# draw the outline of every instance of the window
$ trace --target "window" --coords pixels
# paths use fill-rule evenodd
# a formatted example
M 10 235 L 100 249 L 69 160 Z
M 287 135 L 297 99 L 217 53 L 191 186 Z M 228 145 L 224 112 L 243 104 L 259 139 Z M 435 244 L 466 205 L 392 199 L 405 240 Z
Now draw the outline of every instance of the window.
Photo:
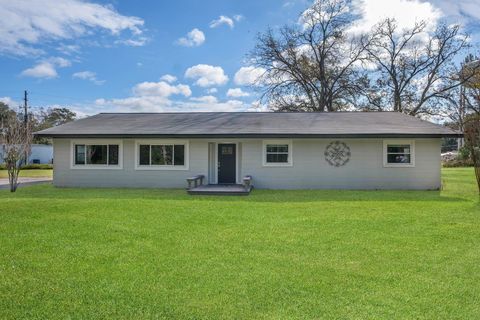
M 120 154 L 120 144 L 97 144 L 77 143 L 73 143 L 74 161 L 74 166 L 84 167 L 93 166 L 119 166 Z
M 184 167 L 186 162 L 185 159 L 185 152 L 186 144 L 144 144 L 142 143 L 138 145 L 138 155 L 139 153 L 138 166 L 141 167 Z
M 384 141 L 384 166 L 389 167 L 410 167 L 414 166 L 414 141 L 392 141 Z
M 292 165 L 291 158 L 291 141 L 264 141 L 263 146 L 264 151 L 263 154 L 263 162 L 264 166 L 288 166 Z

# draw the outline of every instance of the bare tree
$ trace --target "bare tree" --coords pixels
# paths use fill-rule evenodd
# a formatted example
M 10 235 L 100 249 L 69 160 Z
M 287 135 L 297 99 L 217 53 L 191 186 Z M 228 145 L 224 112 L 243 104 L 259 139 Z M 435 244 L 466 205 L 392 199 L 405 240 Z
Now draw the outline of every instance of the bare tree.
M 480 194 L 480 116 L 475 116 L 468 120 L 465 125 L 465 135 L 466 145 L 470 152 L 470 156 L 474 165 L 474 167 L 478 188 Z
M 400 29 L 395 19 L 389 18 L 374 26 L 368 48 L 369 59 L 376 65 L 376 72 L 372 75 L 373 84 L 365 94 L 368 101 L 367 109 L 395 111 L 413 115 L 438 114 L 439 100 L 444 99 L 447 93 L 469 79 L 473 73 L 459 77 L 459 72 L 454 63 L 454 57 L 469 47 L 468 36 L 461 33 L 459 25 L 447 25 L 441 22 L 434 31 L 429 32 L 429 25 L 424 21 L 418 22 L 410 29 Z
M 30 152 L 31 144 L 33 137 L 31 130 L 31 126 L 29 122 L 26 123 L 20 120 L 15 116 L 8 118 L 2 129 L 0 140 L 0 144 L 2 144 L 2 156 L 8 172 L 10 191 L 15 192 L 18 186 L 18 176 L 23 162 Z
M 361 36 L 354 37 L 349 31 L 355 18 L 349 9 L 350 0 L 318 0 L 300 16 L 299 24 L 292 26 L 285 26 L 276 32 L 270 29 L 266 32 L 258 36 L 257 45 L 250 55 L 253 65 L 260 69 L 265 71 L 257 81 L 256 85 L 262 93 L 262 100 L 267 102 L 270 107 L 278 111 L 332 111 L 349 108 L 360 90 L 359 86 L 363 84 L 361 71 L 358 67 L 368 42 L 359 40 Z

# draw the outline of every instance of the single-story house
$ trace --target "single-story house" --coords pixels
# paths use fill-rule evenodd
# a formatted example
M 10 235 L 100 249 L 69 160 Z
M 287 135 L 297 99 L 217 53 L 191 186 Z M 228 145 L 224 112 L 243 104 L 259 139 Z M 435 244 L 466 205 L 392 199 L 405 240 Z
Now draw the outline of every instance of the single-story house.
M 243 176 L 250 175 L 256 188 L 277 189 L 439 189 L 441 185 L 441 138 L 462 136 L 459 132 L 405 114 L 390 112 L 281 113 L 265 112 L 209 112 L 203 113 L 103 113 L 38 132 L 38 136 L 53 138 L 54 154 L 54 185 L 61 187 L 112 187 L 179 188 L 186 186 L 186 179 L 195 175 L 204 175 L 208 184 L 232 184 L 241 183 Z
M 51 164 L 53 161 L 53 146 L 51 145 L 39 144 L 35 144 L 31 145 L 31 151 L 28 158 L 28 164 Z M 0 164 L 4 163 L 3 158 L 3 147 L 0 143 Z

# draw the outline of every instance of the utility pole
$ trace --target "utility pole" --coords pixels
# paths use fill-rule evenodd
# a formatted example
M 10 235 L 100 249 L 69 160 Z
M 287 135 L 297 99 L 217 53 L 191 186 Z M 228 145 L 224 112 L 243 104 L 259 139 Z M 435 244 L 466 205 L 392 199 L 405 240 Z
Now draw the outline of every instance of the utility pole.
M 24 92 L 24 122 L 26 126 L 28 122 L 28 94 L 26 89 Z
M 27 90 L 24 90 L 24 119 L 25 133 L 27 136 L 28 132 L 28 95 Z M 28 165 L 28 152 L 25 152 L 24 160 L 24 164 L 27 165 Z

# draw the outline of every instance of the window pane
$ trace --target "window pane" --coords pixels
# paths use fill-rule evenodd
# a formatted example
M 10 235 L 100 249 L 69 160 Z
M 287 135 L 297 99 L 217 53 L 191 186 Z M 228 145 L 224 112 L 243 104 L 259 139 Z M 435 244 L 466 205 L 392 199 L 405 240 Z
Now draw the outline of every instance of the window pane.
M 151 164 L 154 165 L 172 165 L 173 155 L 173 146 L 171 145 L 152 145 L 151 150 L 152 153 L 151 158 Z
M 108 148 L 109 155 L 108 160 L 108 164 L 111 165 L 118 165 L 119 161 L 119 145 L 109 145 Z
M 85 145 L 75 145 L 75 165 L 84 165 L 85 163 Z
M 175 145 L 174 148 L 174 165 L 179 166 L 183 166 L 185 163 L 185 158 L 184 160 L 185 154 L 185 146 L 183 145 Z
M 410 145 L 388 145 L 387 149 L 387 153 L 410 153 Z
M 273 144 L 268 144 L 266 148 L 268 153 L 273 152 L 280 152 L 284 153 L 288 152 L 288 144 L 277 145 Z
M 139 164 L 142 165 L 150 165 L 150 145 L 140 145 L 140 150 L 139 154 L 140 154 Z
M 221 154 L 224 155 L 232 155 L 233 153 L 233 147 L 231 146 L 222 146 L 221 150 Z
M 267 163 L 288 163 L 288 154 L 267 154 Z
M 107 164 L 107 145 L 87 145 L 87 164 Z
M 407 164 L 411 163 L 410 156 L 410 154 L 388 154 L 387 157 L 388 163 L 400 163 Z

